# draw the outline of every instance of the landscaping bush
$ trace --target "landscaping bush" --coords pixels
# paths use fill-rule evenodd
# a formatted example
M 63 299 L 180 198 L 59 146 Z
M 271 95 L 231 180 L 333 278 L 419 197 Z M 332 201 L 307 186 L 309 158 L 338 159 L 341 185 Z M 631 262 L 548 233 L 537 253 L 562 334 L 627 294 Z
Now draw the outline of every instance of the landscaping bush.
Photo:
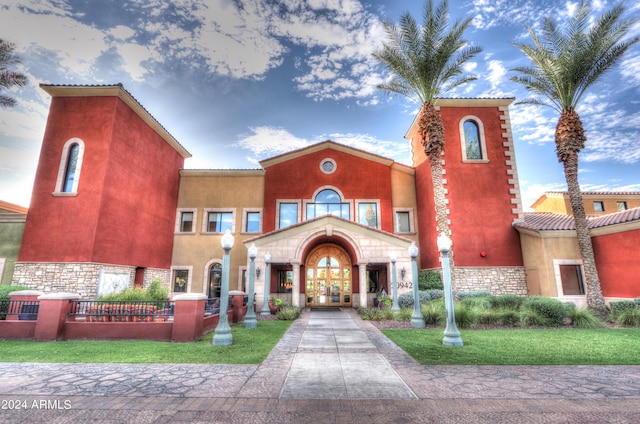
M 421 310 L 423 317 L 423 319 L 426 325 L 439 326 L 443 325 L 446 321 L 445 309 L 443 301 L 433 301 L 435 302 L 430 302 L 425 305 L 421 305 Z
M 590 311 L 588 307 L 583 307 L 577 308 L 574 303 L 572 308 L 570 305 L 567 309 L 566 307 L 567 317 L 571 320 L 571 324 L 575 327 L 580 328 L 600 328 L 604 327 L 604 324 L 600 318 L 599 318 Z
M 4 286 L 0 286 L 0 300 L 6 300 L 10 299 L 9 293 L 22 290 L 33 290 L 29 287 L 16 285 L 17 286 L 2 285 Z M 8 311 L 9 301 L 5 303 L 0 303 L 0 316 L 5 317 Z
M 138 301 L 155 301 L 156 308 L 160 309 L 165 307 L 168 296 L 168 288 L 164 287 L 160 278 L 155 278 L 145 290 L 139 287 L 126 288 L 120 292 L 101 296 L 99 296 L 96 300 L 111 301 L 131 302 Z
M 526 299 L 523 303 L 521 308 L 524 313 L 525 311 L 525 323 L 528 325 L 540 325 L 553 327 L 562 326 L 566 317 L 565 306 L 562 302 L 557 299 L 539 296 L 534 296 Z M 539 324 L 534 324 L 529 321 L 537 321 Z
M 431 289 L 441 290 L 443 289 L 443 285 L 439 271 L 429 270 L 422 270 L 419 272 L 418 285 L 420 291 L 433 290 Z
M 478 324 L 501 326 L 516 326 L 520 324 L 520 314 L 518 311 L 508 308 L 501 308 L 497 309 L 492 309 L 484 311 L 481 311 L 478 317 Z
M 534 310 L 530 309 L 523 309 L 520 313 L 520 322 L 521 326 L 525 327 L 538 326 L 545 326 L 546 322 L 545 318 L 538 312 Z
M 425 291 L 430 297 L 431 300 L 439 299 L 444 297 L 444 291 L 441 289 L 431 289 Z
M 32 288 L 25 286 L 16 285 L 14 286 L 7 285 L 4 285 L 0 286 L 0 300 L 7 299 L 11 298 L 9 296 L 10 292 L 25 290 L 33 290 Z
M 616 321 L 617 324 L 623 326 L 629 326 L 640 327 L 640 308 L 634 308 L 634 309 L 623 311 L 625 312 L 620 313 Z
M 457 296 L 458 300 L 462 300 L 466 298 L 473 297 L 487 297 L 492 296 L 492 293 L 488 291 L 484 290 L 478 290 L 476 291 L 462 292 L 458 292 Z
M 611 318 L 615 321 L 618 319 L 620 315 L 626 312 L 631 311 L 637 308 L 635 301 L 629 300 L 623 300 L 619 301 L 612 301 L 609 305 Z
M 411 321 L 413 310 L 412 308 L 401 308 L 399 312 L 398 311 L 395 318 L 401 321 Z
M 526 297 L 516 295 L 512 294 L 504 294 L 490 297 L 489 299 L 493 308 L 496 309 L 506 308 L 514 310 L 519 310 Z
M 285 305 L 280 308 L 276 315 L 279 320 L 287 320 L 292 321 L 296 319 L 300 316 L 301 312 L 299 308 L 289 305 Z
M 359 308 L 359 313 L 362 319 L 365 320 L 379 321 L 384 319 L 384 310 L 383 310 L 376 308 Z
M 398 297 L 398 303 L 400 307 L 409 308 L 413 308 L 414 301 L 413 298 L 413 292 L 409 291 L 401 294 Z M 430 292 L 426 291 L 419 291 L 420 305 L 425 304 L 429 302 L 432 298 Z
M 478 310 L 482 310 L 483 311 L 491 309 L 491 301 L 489 297 L 468 297 L 463 299 L 460 303 L 465 306 L 470 308 L 474 308 Z
M 479 314 L 476 309 L 465 304 L 461 302 L 457 302 L 454 306 L 454 314 L 456 323 L 459 328 L 470 328 L 476 325 L 478 318 Z

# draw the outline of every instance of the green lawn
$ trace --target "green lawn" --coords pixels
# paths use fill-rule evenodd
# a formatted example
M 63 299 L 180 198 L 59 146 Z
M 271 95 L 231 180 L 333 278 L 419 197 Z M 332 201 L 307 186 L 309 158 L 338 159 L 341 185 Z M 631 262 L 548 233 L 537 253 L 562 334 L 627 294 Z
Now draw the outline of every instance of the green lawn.
M 421 364 L 428 365 L 640 365 L 640 329 L 517 329 L 483 330 L 461 330 L 464 347 L 450 347 L 442 345 L 443 330 L 387 329 L 382 332 Z
M 292 321 L 275 320 L 271 321 L 258 321 L 258 329 L 245 329 L 242 323 L 231 325 L 233 345 L 224 347 L 212 345 L 213 333 L 208 334 L 200 341 L 193 343 L 183 343 L 140 341 L 73 341 L 51 342 L 15 341 L 0 341 L 0 362 L 50 362 L 73 363 L 83 362 L 110 363 L 204 363 L 227 364 L 258 364 L 262 362 L 291 325 Z

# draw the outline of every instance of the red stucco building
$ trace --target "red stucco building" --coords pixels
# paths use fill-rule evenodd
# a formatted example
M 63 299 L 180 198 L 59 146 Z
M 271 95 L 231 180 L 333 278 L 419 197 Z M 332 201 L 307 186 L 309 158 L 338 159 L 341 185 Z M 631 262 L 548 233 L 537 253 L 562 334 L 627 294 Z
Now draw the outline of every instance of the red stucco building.
M 19 259 L 15 267 L 13 284 L 26 284 L 43 291 L 74 291 L 88 297 L 120 287 L 142 284 L 160 276 L 174 293 L 191 292 L 218 295 L 223 251 L 219 241 L 227 229 L 236 237 L 231 253 L 231 289 L 246 289 L 248 264 L 247 249 L 252 243 L 258 247 L 256 288 L 258 304 L 263 303 L 265 282 L 270 281 L 267 291 L 300 306 L 357 306 L 369 303 L 377 290 L 389 291 L 394 269 L 402 291 L 410 290 L 412 279 L 408 246 L 416 242 L 420 269 L 440 268 L 430 170 L 413 124 L 406 135 L 412 150 L 413 166 L 329 141 L 263 160 L 257 170 L 183 170 L 188 153 L 122 86 L 42 86 L 53 97 Z M 513 99 L 441 99 L 437 102 L 445 124 L 446 148 L 442 160 L 455 265 L 454 286 L 457 291 L 481 290 L 526 295 L 528 274 L 516 224 L 524 222 L 508 108 Z M 389 257 L 397 257 L 394 268 Z

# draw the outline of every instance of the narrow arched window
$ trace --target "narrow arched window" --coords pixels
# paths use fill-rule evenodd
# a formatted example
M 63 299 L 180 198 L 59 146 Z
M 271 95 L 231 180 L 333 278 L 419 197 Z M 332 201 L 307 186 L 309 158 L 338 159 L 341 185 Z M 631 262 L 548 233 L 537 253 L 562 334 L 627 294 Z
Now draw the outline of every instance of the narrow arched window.
M 471 115 L 469 115 L 462 118 L 459 123 L 460 139 L 462 152 L 462 161 L 468 163 L 487 163 L 488 161 L 486 142 L 485 139 L 483 123 L 480 119 Z
M 55 189 L 53 195 L 60 196 L 73 196 L 77 194 L 84 153 L 84 142 L 78 138 L 72 138 L 65 143 L 63 147 L 60 161 Z
M 463 124 L 464 131 L 464 135 L 466 155 L 466 160 L 478 160 L 483 159 L 482 154 L 480 139 L 480 135 L 478 125 L 474 121 L 468 120 Z
M 67 161 L 65 174 L 63 187 L 62 192 L 73 192 L 74 182 L 76 178 L 76 172 L 78 161 L 78 157 L 80 148 L 78 144 L 74 144 L 70 147 Z

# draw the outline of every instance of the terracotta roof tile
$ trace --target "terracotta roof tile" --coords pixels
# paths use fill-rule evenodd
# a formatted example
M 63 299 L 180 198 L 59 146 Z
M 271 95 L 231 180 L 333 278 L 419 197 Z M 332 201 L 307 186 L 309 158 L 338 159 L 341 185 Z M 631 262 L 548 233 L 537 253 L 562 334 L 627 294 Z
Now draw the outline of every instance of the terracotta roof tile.
M 572 216 L 547 212 L 539 213 L 525 213 L 523 221 L 514 223 L 514 227 L 536 231 L 552 231 L 575 230 L 575 224 Z M 592 229 L 634 221 L 640 221 L 640 207 L 601 216 L 587 218 L 589 228 Z

